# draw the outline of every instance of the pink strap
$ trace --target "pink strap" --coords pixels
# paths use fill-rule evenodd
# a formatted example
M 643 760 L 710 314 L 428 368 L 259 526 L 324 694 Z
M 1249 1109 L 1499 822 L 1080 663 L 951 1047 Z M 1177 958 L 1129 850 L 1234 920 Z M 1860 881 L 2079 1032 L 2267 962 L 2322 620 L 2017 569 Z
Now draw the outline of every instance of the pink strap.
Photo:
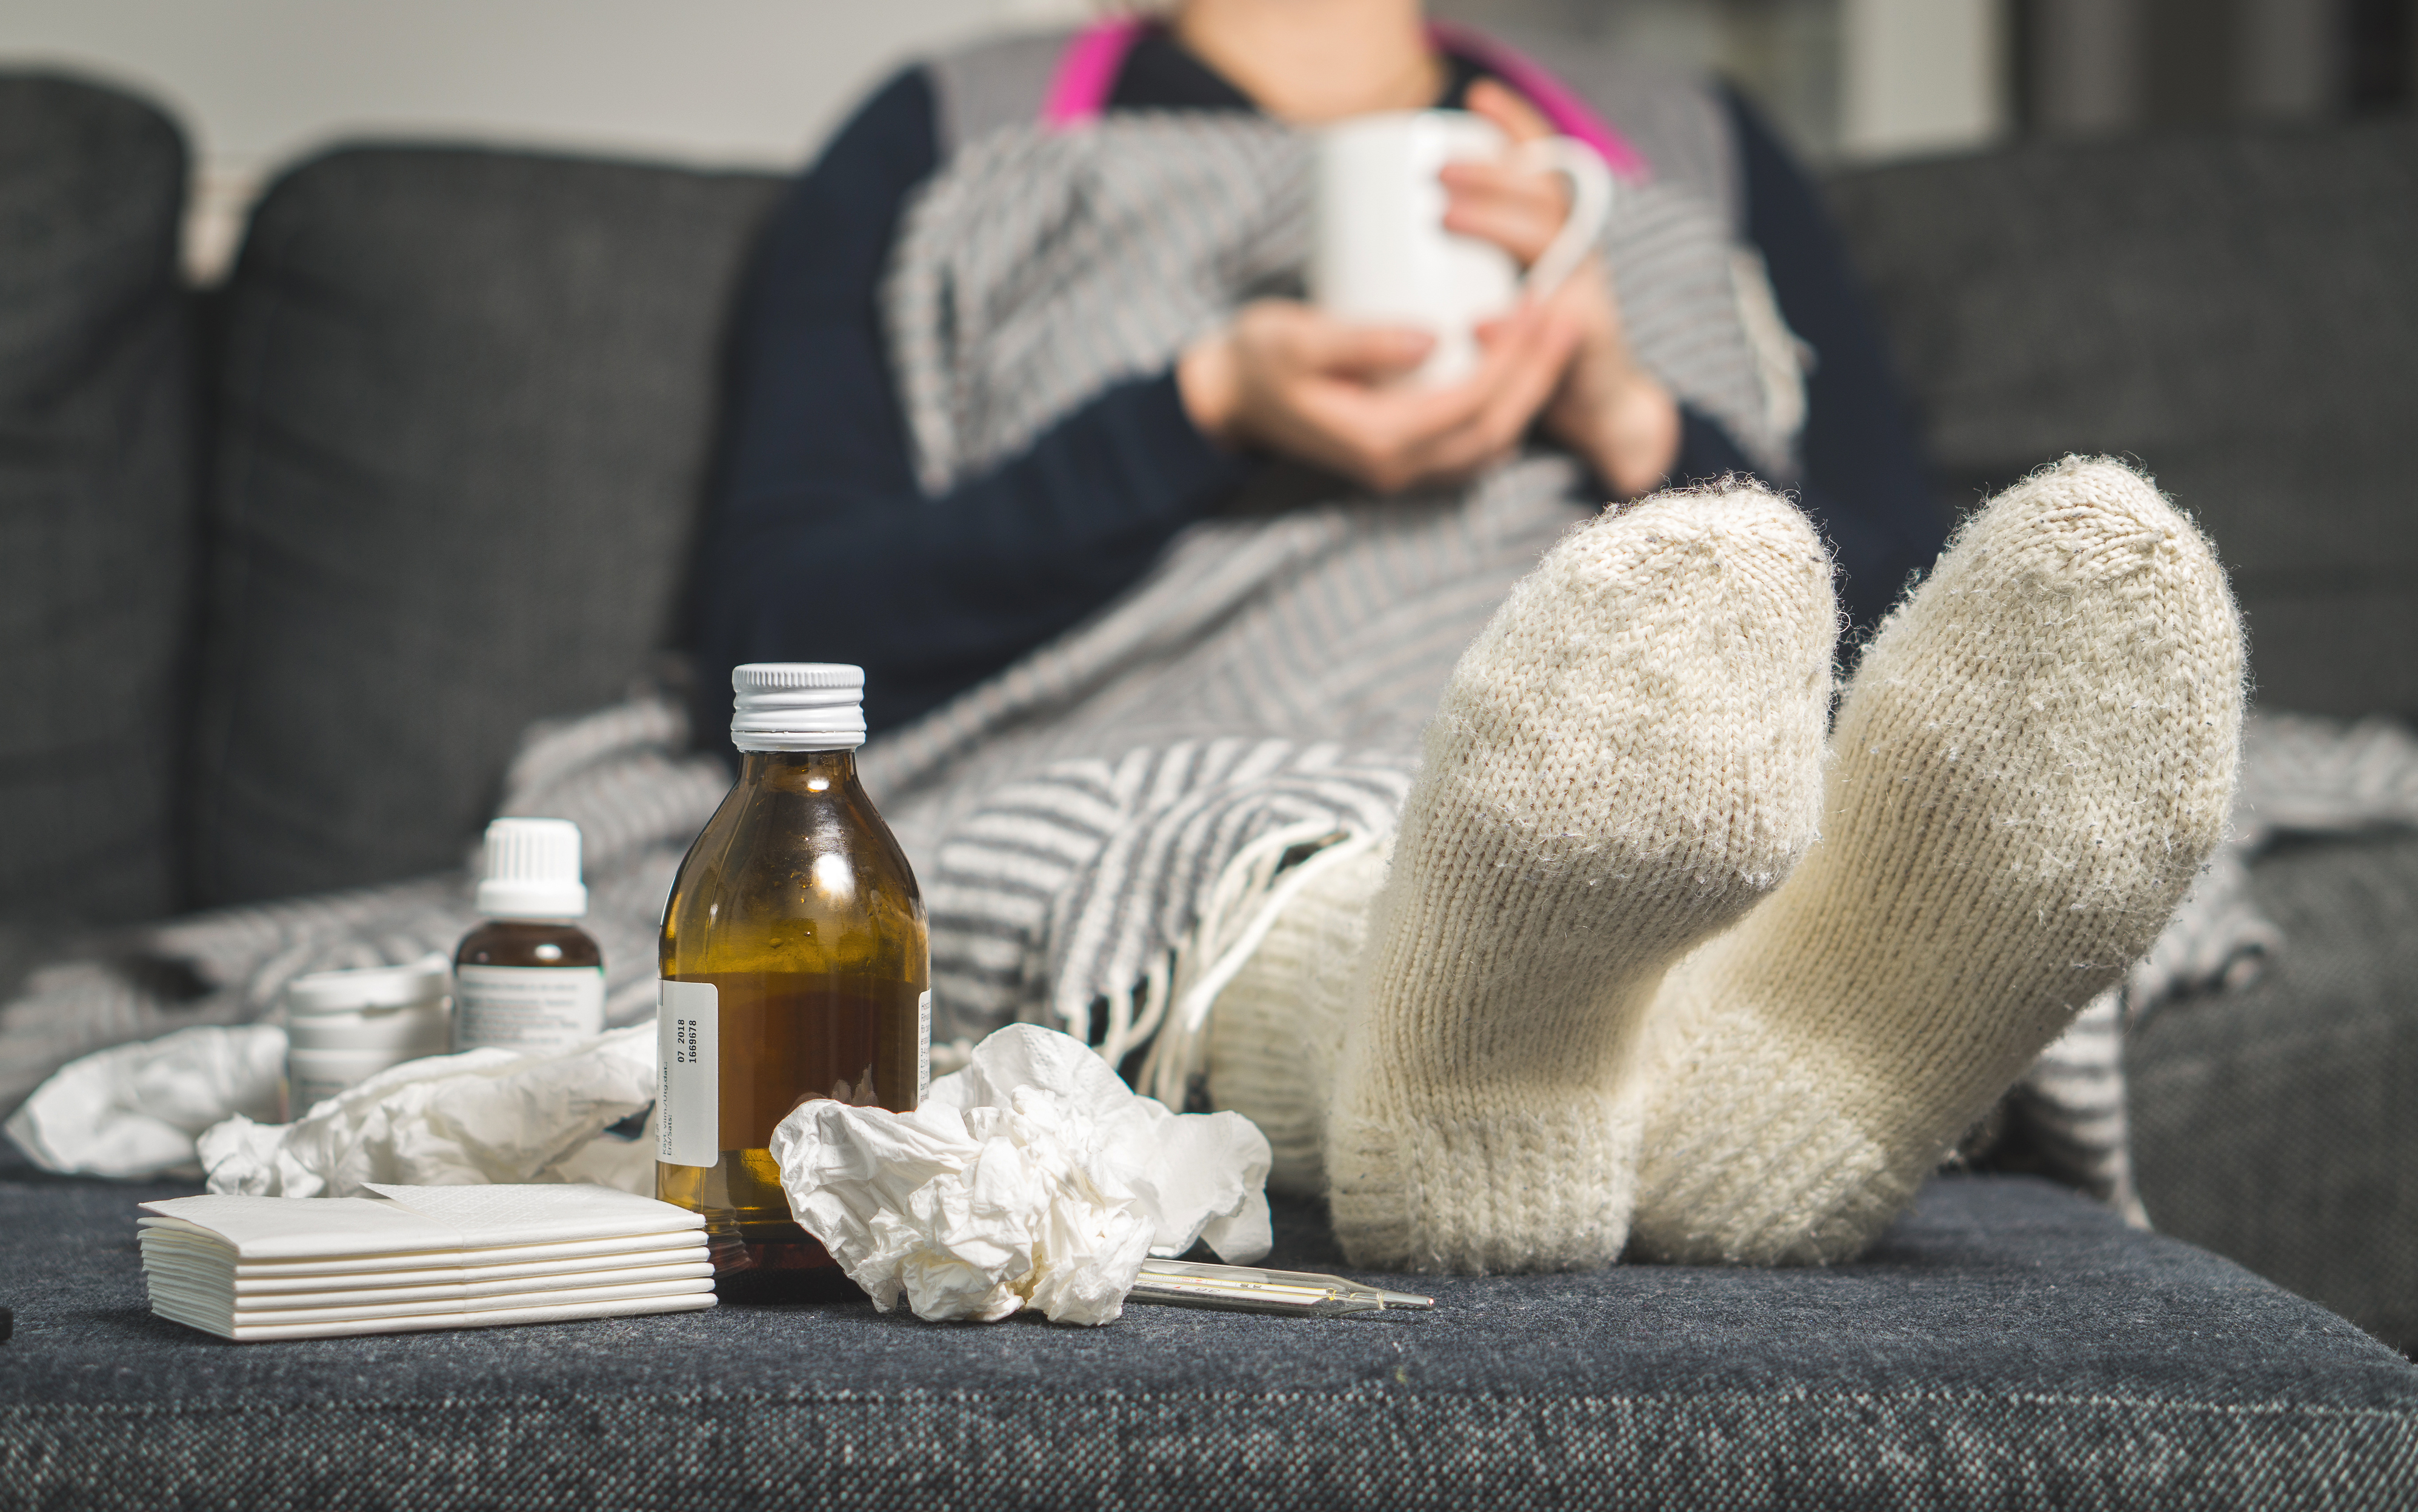
M 1063 51 L 1043 104 L 1043 124 L 1054 129 L 1067 129 L 1089 123 L 1102 115 L 1127 55 L 1149 23 L 1144 18 L 1133 17 L 1096 23 L 1078 32 Z
M 1439 21 L 1427 26 L 1431 42 L 1478 62 L 1530 99 L 1557 131 L 1593 146 L 1615 174 L 1633 182 L 1652 176 L 1645 158 L 1575 94 L 1541 65 L 1472 29 Z M 1042 119 L 1051 129 L 1069 129 L 1100 117 L 1125 60 L 1150 23 L 1141 17 L 1098 22 L 1076 33 L 1062 53 L 1043 104 Z
M 1533 102 L 1557 132 L 1587 144 L 1599 153 L 1615 175 L 1637 183 L 1651 179 L 1652 168 L 1644 155 L 1540 63 L 1466 26 L 1436 21 L 1428 24 L 1429 37 L 1437 46 L 1457 53 L 1485 67 Z

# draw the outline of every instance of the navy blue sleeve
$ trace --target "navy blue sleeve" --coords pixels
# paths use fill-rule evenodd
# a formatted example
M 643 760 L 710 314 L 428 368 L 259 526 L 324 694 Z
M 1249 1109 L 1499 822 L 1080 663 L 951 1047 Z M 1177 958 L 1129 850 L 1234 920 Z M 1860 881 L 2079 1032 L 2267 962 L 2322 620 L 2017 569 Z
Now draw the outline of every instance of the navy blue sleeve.
M 1840 599 L 1859 629 L 1869 630 L 1887 613 L 1913 577 L 1928 571 L 1945 543 L 1951 523 L 1930 489 L 1921 451 L 1879 329 L 1841 239 L 1815 190 L 1757 113 L 1735 90 L 1723 89 L 1743 164 L 1748 237 L 1763 253 L 1783 317 L 1816 356 L 1807 385 L 1807 418 L 1801 440 L 1805 476 L 1799 501 L 1829 537 L 1841 570 Z
M 1838 237 L 1814 190 L 1759 115 L 1735 91 L 1722 90 L 1741 154 L 1749 239 L 1762 252 L 1783 317 L 1816 356 L 1807 385 L 1807 418 L 1801 438 L 1804 470 L 1798 499 L 1831 543 L 1840 570 L 1839 594 L 1857 629 L 1868 632 L 1884 616 L 1912 577 L 1927 570 L 1944 545 L 1949 523 L 1927 487 L 1924 466 L 1878 330 Z M 1681 448 L 1671 476 L 1681 482 L 1754 469 L 1736 442 L 1716 420 L 1683 405 Z
M 1754 474 L 1758 471 L 1722 422 L 1683 403 L 1679 406 L 1681 435 L 1677 455 L 1668 477 L 1673 482 L 1684 484 L 1716 479 L 1726 473 Z
M 900 75 L 864 106 L 777 206 L 764 233 L 735 318 L 724 435 L 690 589 L 691 646 L 697 665 L 699 743 L 712 745 L 728 722 L 728 668 L 754 660 L 833 660 L 865 666 L 868 726 L 889 728 L 929 710 L 1096 611 L 1142 573 L 1172 535 L 1205 513 L 1243 478 L 1246 464 L 1203 438 L 1185 415 L 1171 372 L 1110 388 L 1019 454 L 935 497 L 917 487 L 882 331 L 878 292 L 905 198 L 937 165 L 931 87 L 917 69 Z

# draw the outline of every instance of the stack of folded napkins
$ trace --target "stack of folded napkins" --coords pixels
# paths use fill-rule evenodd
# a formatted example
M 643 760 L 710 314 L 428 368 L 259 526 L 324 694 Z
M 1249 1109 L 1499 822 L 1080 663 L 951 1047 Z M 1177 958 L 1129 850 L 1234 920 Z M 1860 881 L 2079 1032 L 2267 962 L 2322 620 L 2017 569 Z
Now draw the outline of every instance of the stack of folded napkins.
M 369 1186 L 377 1198 L 306 1199 L 217 1194 L 142 1203 L 140 1245 L 153 1310 L 161 1317 L 239 1341 L 485 1326 L 700 1309 L 715 1305 L 702 1217 L 677 1206 L 599 1185 L 547 1185 Z

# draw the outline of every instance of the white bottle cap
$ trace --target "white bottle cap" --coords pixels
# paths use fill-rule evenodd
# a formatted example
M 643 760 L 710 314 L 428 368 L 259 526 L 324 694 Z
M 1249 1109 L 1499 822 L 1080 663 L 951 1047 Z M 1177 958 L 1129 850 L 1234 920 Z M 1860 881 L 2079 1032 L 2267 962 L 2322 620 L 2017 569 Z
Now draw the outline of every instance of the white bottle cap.
M 581 840 L 576 823 L 558 818 L 505 817 L 492 821 L 485 833 L 484 877 L 478 886 L 475 903 L 479 911 L 490 918 L 553 921 L 583 917 L 588 908 L 587 891 L 581 880 Z
M 737 665 L 731 674 L 734 695 L 732 740 L 740 751 L 815 751 L 852 749 L 865 742 L 865 726 L 862 709 L 863 669 L 850 664 L 760 663 Z
M 328 970 L 295 977 L 284 987 L 283 1000 L 288 1015 L 311 1016 L 348 1013 L 367 1009 L 391 1009 L 442 1002 L 451 985 L 451 963 L 442 954 L 434 954 L 405 966 Z

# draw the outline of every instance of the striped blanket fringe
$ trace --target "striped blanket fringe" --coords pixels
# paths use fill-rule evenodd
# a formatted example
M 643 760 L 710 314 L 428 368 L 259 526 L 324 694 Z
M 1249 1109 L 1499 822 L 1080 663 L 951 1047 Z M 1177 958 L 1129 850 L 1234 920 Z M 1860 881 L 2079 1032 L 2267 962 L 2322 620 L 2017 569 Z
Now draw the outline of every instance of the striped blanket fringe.
M 1315 820 L 1271 832 L 1235 856 L 1201 906 L 1198 921 L 1151 980 L 1165 1014 L 1143 1014 L 1141 1032 L 1149 1034 L 1149 1054 L 1137 1083 L 1138 1089 L 1178 1110 L 1205 1105 L 1210 1018 L 1218 997 L 1262 944 L 1289 903 L 1327 870 L 1382 845 L 1382 834 L 1324 829 Z

